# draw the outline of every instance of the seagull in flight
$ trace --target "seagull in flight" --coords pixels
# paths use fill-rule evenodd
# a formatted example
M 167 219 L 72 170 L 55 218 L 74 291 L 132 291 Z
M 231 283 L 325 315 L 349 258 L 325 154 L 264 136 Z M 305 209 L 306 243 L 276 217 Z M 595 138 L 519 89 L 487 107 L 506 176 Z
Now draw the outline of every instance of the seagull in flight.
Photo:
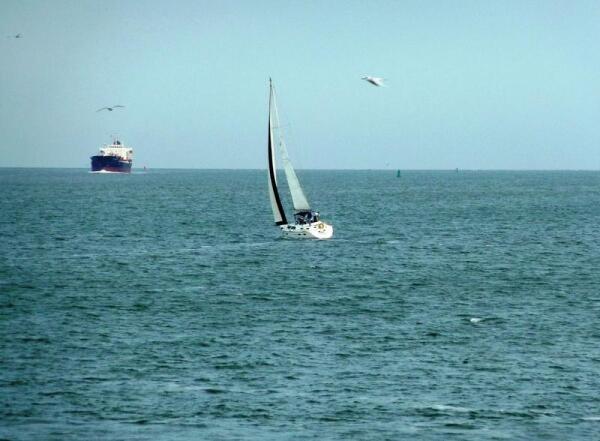
M 362 77 L 362 79 L 372 84 L 373 85 L 378 87 L 385 86 L 383 78 L 374 77 L 370 76 L 364 76 L 366 77 Z
M 18 33 L 14 35 L 7 36 L 7 38 L 18 38 L 16 39 L 22 38 L 22 34 L 20 33 Z
M 99 112 L 103 110 L 107 110 L 111 112 L 116 108 L 123 108 L 126 106 L 120 105 L 115 105 L 111 107 L 104 107 L 100 109 L 99 109 L 95 112 Z

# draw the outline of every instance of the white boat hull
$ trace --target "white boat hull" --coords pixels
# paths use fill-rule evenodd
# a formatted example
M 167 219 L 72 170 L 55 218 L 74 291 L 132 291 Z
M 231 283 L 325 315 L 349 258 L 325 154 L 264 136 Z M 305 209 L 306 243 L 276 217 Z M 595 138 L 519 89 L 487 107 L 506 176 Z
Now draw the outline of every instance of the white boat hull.
M 333 227 L 330 225 L 320 221 L 309 224 L 290 224 L 280 225 L 280 228 L 284 237 L 291 238 L 326 239 L 330 239 L 333 235 Z

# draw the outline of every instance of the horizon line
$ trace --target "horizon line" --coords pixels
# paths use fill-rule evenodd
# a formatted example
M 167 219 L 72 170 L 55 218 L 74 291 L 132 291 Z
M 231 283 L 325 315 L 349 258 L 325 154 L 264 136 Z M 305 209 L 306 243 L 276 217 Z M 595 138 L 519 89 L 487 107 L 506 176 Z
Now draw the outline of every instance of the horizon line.
M 306 171 L 387 171 L 391 172 L 398 171 L 450 171 L 454 172 L 459 171 L 520 171 L 526 172 L 531 171 L 600 171 L 600 168 L 500 168 L 298 168 L 295 170 Z M 154 170 L 179 170 L 183 171 L 187 170 L 234 171 L 266 171 L 266 168 L 207 168 L 153 167 L 146 167 L 145 171 Z M 0 169 L 58 169 L 81 170 L 89 170 L 89 167 L 50 166 L 4 166 L 0 165 Z M 144 171 L 144 167 L 134 167 L 131 171 Z M 278 170 L 283 170 L 283 168 L 278 168 Z

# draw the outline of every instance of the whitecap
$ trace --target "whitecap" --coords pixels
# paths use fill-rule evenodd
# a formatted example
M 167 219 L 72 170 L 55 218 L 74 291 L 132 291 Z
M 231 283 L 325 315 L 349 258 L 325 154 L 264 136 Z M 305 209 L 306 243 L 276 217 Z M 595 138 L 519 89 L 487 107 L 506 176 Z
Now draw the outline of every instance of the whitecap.
M 433 405 L 432 408 L 433 409 L 441 411 L 455 412 L 460 413 L 464 413 L 471 412 L 474 410 L 472 409 L 462 407 L 446 405 Z
M 585 417 L 581 417 L 582 420 L 589 421 L 600 421 L 600 416 L 589 416 Z

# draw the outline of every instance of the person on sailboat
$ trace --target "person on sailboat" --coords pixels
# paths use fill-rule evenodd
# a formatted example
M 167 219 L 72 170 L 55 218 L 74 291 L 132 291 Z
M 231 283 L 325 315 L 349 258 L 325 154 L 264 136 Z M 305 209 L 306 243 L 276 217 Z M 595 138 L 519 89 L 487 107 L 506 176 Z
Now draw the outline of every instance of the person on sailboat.
M 307 219 L 306 218 L 307 212 L 303 211 L 302 211 L 295 214 L 296 222 L 301 225 L 307 223 Z
M 299 224 L 309 224 L 320 221 L 319 220 L 319 213 L 311 210 L 312 211 L 301 211 L 295 214 L 296 222 Z

